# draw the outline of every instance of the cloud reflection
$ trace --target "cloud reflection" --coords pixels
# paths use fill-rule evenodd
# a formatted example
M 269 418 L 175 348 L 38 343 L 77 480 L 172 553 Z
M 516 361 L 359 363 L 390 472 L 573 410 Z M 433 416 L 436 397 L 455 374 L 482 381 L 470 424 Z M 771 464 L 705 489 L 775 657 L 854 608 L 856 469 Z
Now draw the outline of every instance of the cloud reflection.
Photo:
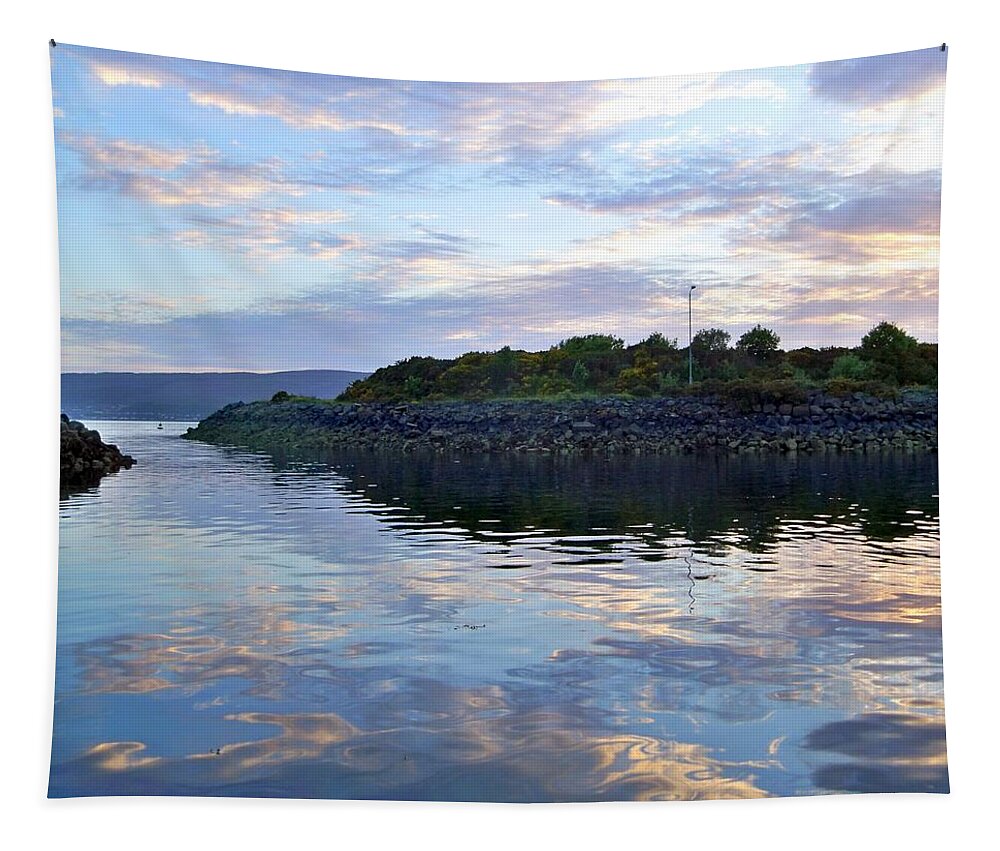
M 439 723 L 408 729 L 360 730 L 336 714 L 243 713 L 227 717 L 230 721 L 276 727 L 278 735 L 179 758 L 140 757 L 146 746 L 136 742 L 103 742 L 60 769 L 60 780 L 71 789 L 74 778 L 84 776 L 110 794 L 154 794 L 163 789 L 186 790 L 189 794 L 267 796 L 518 801 L 681 800 L 760 798 L 767 794 L 753 784 L 754 766 L 714 759 L 705 747 L 626 733 L 600 733 L 593 730 L 579 710 L 553 708 L 512 713 L 485 721 L 472 720 L 443 729 Z M 450 703 L 469 703 L 465 715 L 474 712 L 476 693 L 450 692 Z
M 912 455 L 875 462 L 849 458 L 715 467 L 592 461 L 589 466 L 517 463 L 464 467 L 445 457 L 402 465 L 368 454 L 331 463 L 285 460 L 183 442 L 130 423 L 101 430 L 143 456 L 143 468 L 63 507 L 59 670 L 52 794 L 200 794 L 494 800 L 591 800 L 750 797 L 860 788 L 942 790 L 944 745 L 918 750 L 920 736 L 943 737 L 935 466 Z
M 831 723 L 811 733 L 803 745 L 812 751 L 831 752 L 849 757 L 852 761 L 826 765 L 817 769 L 813 775 L 815 782 L 822 788 L 840 791 L 865 792 L 950 792 L 947 764 L 945 727 L 939 719 L 903 713 L 869 713 L 849 720 Z

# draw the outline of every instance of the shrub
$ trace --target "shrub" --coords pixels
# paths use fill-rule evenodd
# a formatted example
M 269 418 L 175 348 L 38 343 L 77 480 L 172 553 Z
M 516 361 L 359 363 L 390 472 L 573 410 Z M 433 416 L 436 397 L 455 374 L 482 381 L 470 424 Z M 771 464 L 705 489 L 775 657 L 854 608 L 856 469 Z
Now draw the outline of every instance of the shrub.
M 796 368 L 803 370 L 809 378 L 818 380 L 827 378 L 834 362 L 842 355 L 851 353 L 849 349 L 842 347 L 825 347 L 818 349 L 807 347 L 787 351 L 782 359 Z
M 871 377 L 873 373 L 872 364 L 853 353 L 849 353 L 840 356 L 833 362 L 829 374 L 831 379 L 865 380 Z
M 801 404 L 807 401 L 807 394 L 805 388 L 795 381 L 788 379 L 765 380 L 744 379 L 724 384 L 723 396 L 745 411 L 758 410 L 765 404 Z
M 723 361 L 717 365 L 713 372 L 713 378 L 723 381 L 731 381 L 740 378 L 740 371 L 736 365 L 728 361 Z
M 685 384 L 682 392 L 686 395 L 703 396 L 714 395 L 718 395 L 724 392 L 726 384 L 716 379 L 710 378 L 698 382 L 693 385 L 689 385 Z
M 574 366 L 571 378 L 573 384 L 576 389 L 581 390 L 585 389 L 588 385 L 590 380 L 590 374 L 583 362 L 578 360 Z
M 658 381 L 658 387 L 661 392 L 669 392 L 678 388 L 681 384 L 680 379 L 675 372 L 665 372 L 660 374 Z
M 645 372 L 642 368 L 632 367 L 627 367 L 620 372 L 615 383 L 615 389 L 620 392 L 636 395 L 646 396 L 652 394 L 654 382 L 658 383 L 658 374 Z
M 505 393 L 510 389 L 510 385 L 516 378 L 518 363 L 517 355 L 508 345 L 493 354 L 487 363 L 488 379 L 490 389 L 493 393 L 500 394 Z
M 413 399 L 419 398 L 424 395 L 424 380 L 418 376 L 414 375 L 410 375 L 405 380 L 403 386 L 403 390 L 406 396 Z
M 676 342 L 657 332 L 626 348 L 621 338 L 602 333 L 571 337 L 548 349 L 534 352 L 515 350 L 508 346 L 492 352 L 472 351 L 453 359 L 411 357 L 375 371 L 372 375 L 349 386 L 339 399 L 357 402 L 455 398 L 480 399 L 508 396 L 551 396 L 568 393 L 625 393 L 640 395 L 680 391 L 687 384 L 688 350 L 678 350 Z M 775 332 L 758 325 L 741 336 L 735 349 L 730 348 L 730 334 L 719 328 L 701 329 L 692 341 L 694 375 L 699 383 L 693 393 L 720 393 L 727 383 L 735 383 L 731 396 L 746 405 L 766 404 L 772 397 L 791 400 L 791 386 L 814 386 L 828 380 L 903 385 L 936 385 L 937 345 L 918 343 L 909 334 L 891 323 L 880 323 L 866 335 L 859 349 L 802 347 L 786 353 L 776 349 L 781 340 Z
M 900 395 L 897 387 L 879 380 L 859 380 L 846 378 L 834 378 L 824 382 L 823 391 L 830 396 L 847 396 L 856 393 L 862 393 L 884 399 L 896 399 Z

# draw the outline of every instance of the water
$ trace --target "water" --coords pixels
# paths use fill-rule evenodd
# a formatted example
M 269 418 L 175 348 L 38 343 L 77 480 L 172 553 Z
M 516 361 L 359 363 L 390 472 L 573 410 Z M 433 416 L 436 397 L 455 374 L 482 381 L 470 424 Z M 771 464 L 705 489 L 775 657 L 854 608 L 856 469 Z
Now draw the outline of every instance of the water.
M 946 791 L 938 568 L 936 457 L 932 455 L 564 460 L 533 456 L 462 457 L 337 454 L 315 463 L 193 443 L 178 438 L 188 424 L 93 423 L 140 464 L 62 502 L 56 705 L 51 794 L 219 795 L 526 801 L 739 798 L 855 791 Z

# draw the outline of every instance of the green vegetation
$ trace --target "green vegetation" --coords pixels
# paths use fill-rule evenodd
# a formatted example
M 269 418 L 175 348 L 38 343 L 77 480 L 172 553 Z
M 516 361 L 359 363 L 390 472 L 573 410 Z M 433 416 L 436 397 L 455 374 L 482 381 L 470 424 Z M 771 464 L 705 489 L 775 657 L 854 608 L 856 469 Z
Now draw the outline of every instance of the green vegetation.
M 459 399 L 580 397 L 617 394 L 641 397 L 687 392 L 687 349 L 657 332 L 629 347 L 619 337 L 597 334 L 569 338 L 542 352 L 526 352 L 505 347 L 496 352 L 470 352 L 452 360 L 411 356 L 350 385 L 339 400 L 357 402 Z M 937 344 L 921 343 L 893 323 L 883 322 L 867 333 L 858 347 L 802 348 L 789 351 L 780 350 L 780 336 L 759 324 L 739 337 L 734 347 L 729 333 L 718 328 L 701 329 L 692 339 L 696 392 L 716 392 L 742 404 L 797 403 L 809 387 L 820 387 L 834 393 L 861 391 L 891 397 L 902 386 L 935 386 L 937 371 Z
M 736 346 L 737 350 L 759 362 L 767 361 L 779 351 L 780 337 L 772 331 L 764 328 L 758 324 L 752 329 L 743 334 L 739 339 Z

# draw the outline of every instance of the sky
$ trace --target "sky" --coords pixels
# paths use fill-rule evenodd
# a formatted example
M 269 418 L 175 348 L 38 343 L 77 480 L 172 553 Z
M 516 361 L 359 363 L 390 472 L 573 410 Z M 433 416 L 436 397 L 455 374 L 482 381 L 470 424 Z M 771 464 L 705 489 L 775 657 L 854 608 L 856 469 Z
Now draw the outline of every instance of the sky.
M 883 319 L 895 322 L 922 340 L 936 342 L 941 144 L 946 56 L 939 48 L 814 65 L 640 79 L 502 84 L 397 81 L 311 74 L 157 57 L 59 44 L 52 52 L 60 247 L 63 371 L 184 371 L 328 368 L 368 371 L 411 355 L 453 357 L 470 350 L 543 349 L 577 334 L 608 333 L 634 343 L 657 331 L 686 344 L 690 286 L 695 329 L 718 326 L 737 336 L 759 322 L 780 334 L 782 347 L 852 345 Z

